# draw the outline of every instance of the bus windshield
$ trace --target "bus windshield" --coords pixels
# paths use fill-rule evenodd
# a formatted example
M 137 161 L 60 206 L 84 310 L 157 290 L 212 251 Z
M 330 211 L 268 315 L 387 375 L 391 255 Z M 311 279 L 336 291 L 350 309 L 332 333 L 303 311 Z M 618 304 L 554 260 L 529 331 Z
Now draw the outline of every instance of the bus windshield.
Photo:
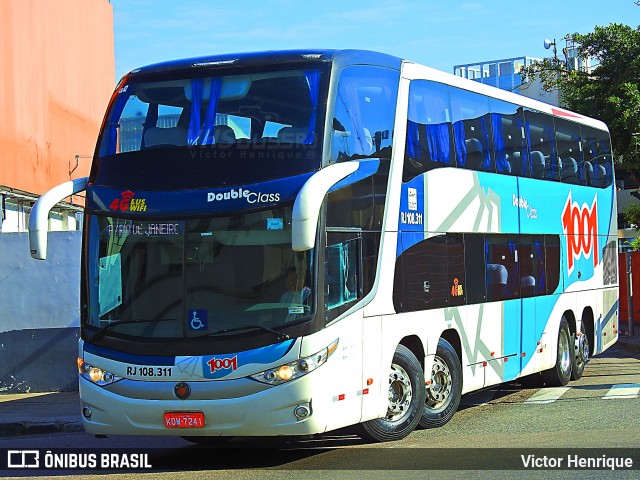
M 291 207 L 234 216 L 185 220 L 140 221 L 93 215 L 89 219 L 89 251 L 96 259 L 89 262 L 88 281 L 94 301 L 88 319 L 90 325 L 101 328 L 114 323 L 108 330 L 108 335 L 124 335 L 148 338 L 193 338 L 241 328 L 278 328 L 310 317 L 313 305 L 311 252 L 295 254 L 291 248 Z
M 139 188 L 151 190 L 221 186 L 232 178 L 239 184 L 309 172 L 320 168 L 321 127 L 326 95 L 323 79 L 324 66 L 308 67 L 302 66 L 298 69 L 246 71 L 235 69 L 234 74 L 203 77 L 183 77 L 133 76 L 120 87 L 110 106 L 100 139 L 94 182 L 106 186 L 116 186 L 135 181 Z M 220 178 L 221 185 L 214 184 Z

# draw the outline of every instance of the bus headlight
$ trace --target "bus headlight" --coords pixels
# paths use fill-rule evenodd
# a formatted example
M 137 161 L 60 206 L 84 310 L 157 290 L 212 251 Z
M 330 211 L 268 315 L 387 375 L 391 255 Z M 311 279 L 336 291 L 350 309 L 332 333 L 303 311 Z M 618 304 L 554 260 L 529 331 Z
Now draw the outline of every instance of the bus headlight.
M 122 378 L 110 372 L 91 365 L 85 362 L 79 357 L 77 361 L 79 375 L 97 385 L 104 386 L 116 382 Z
M 310 356 L 270 369 L 251 375 L 249 376 L 254 380 L 271 385 L 276 385 L 284 383 L 300 377 L 309 373 L 316 369 L 326 362 L 333 352 L 337 349 L 339 339 L 335 339 L 330 345 L 318 352 Z

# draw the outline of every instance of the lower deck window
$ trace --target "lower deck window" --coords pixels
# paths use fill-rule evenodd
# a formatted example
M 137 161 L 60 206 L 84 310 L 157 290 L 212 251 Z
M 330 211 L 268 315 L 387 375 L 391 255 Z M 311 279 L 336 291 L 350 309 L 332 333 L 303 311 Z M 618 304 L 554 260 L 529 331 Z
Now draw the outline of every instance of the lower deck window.
M 449 233 L 433 236 L 418 243 L 403 252 L 396 260 L 393 299 L 396 311 L 400 312 L 439 308 L 552 294 L 558 287 L 560 275 L 560 243 L 558 235 L 457 234 Z

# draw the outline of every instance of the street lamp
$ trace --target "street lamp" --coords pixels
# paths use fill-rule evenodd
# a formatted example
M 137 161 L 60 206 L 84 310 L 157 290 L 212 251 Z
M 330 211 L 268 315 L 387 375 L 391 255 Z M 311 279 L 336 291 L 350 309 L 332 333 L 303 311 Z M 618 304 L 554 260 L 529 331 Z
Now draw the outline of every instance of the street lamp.
M 558 59 L 557 54 L 557 46 L 555 38 L 553 41 L 546 39 L 544 41 L 544 48 L 548 50 L 551 46 L 553 46 L 554 58 L 557 64 Z

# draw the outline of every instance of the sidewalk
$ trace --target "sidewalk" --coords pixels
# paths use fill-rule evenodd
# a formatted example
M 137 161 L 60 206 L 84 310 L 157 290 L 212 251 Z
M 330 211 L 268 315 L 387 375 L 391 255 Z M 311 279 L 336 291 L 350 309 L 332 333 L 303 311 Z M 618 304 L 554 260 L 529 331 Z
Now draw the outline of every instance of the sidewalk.
M 53 392 L 48 393 L 14 394 L 0 395 L 0 437 L 57 432 L 84 431 L 80 414 L 80 405 L 78 392 Z
M 0 394 L 0 437 L 61 432 L 79 432 L 84 431 L 81 418 L 79 397 L 77 392 L 54 392 L 52 393 L 13 394 L 4 395 Z M 640 333 L 632 337 L 621 334 L 615 346 L 640 354 Z

